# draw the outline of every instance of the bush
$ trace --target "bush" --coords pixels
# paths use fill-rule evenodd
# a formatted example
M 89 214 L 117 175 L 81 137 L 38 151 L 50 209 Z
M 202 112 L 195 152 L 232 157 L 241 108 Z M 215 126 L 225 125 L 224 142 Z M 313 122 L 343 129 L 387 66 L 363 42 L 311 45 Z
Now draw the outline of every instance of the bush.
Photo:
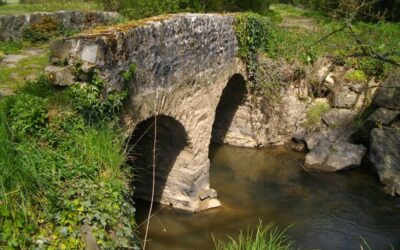
M 8 114 L 11 125 L 12 130 L 18 137 L 31 136 L 36 136 L 43 132 L 46 127 L 47 123 L 47 112 L 46 108 L 47 100 L 40 97 L 33 96 L 25 94 L 21 94 L 13 98 Z
M 257 77 L 258 67 L 258 56 L 260 52 L 264 52 L 268 49 L 271 30 L 271 22 L 269 18 L 253 13 L 244 13 L 238 15 L 235 28 L 236 30 L 236 34 L 239 45 L 239 55 L 246 63 L 248 73 L 250 82 L 252 85 L 252 87 L 259 87 L 264 84 L 258 81 L 262 78 Z
M 110 93 L 105 92 L 104 85 L 104 81 L 100 77 L 97 71 L 92 73 L 91 79 L 88 83 L 84 84 L 76 84 L 70 88 L 70 96 L 72 99 L 72 104 L 79 113 L 88 121 L 95 121 L 111 119 L 121 110 L 123 105 L 123 101 L 127 95 L 126 91 L 119 93 L 114 92 Z

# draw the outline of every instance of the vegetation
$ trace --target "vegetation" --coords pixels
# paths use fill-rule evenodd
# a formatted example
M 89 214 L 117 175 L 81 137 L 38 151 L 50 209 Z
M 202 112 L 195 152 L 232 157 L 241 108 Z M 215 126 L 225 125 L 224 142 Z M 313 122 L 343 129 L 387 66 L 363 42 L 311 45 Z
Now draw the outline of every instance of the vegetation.
M 0 101 L 0 139 L 2 143 L 0 150 L 0 170 L 3 174 L 0 177 L 0 248 L 12 249 L 19 248 L 64 249 L 84 249 L 82 231 L 83 225 L 88 225 L 99 246 L 106 249 L 113 249 L 131 246 L 135 243 L 133 215 L 134 211 L 130 197 L 128 173 L 123 167 L 125 159 L 123 148 L 123 141 L 116 122 L 117 113 L 122 104 L 121 100 L 117 103 L 106 96 L 101 100 L 102 116 L 86 116 L 80 107 L 87 107 L 88 103 L 82 101 L 82 95 L 96 96 L 100 87 L 98 77 L 86 85 L 97 88 L 70 91 L 51 87 L 45 78 L 41 77 L 36 81 L 30 82 L 24 87 L 19 89 L 16 94 Z M 106 123 L 104 117 L 108 118 Z
M 102 5 L 94 1 L 89 1 L 71 0 L 65 1 L 51 0 L 47 0 L 21 1 L 21 3 L 16 0 L 8 0 L 6 4 L 0 6 L 0 15 L 20 14 L 30 12 L 47 11 L 52 12 L 50 11 L 69 10 L 82 10 L 86 11 L 91 10 L 102 10 Z
M 15 67 L 0 67 L 0 88 L 6 88 L 10 89 L 15 90 L 21 87 L 25 84 L 26 80 L 34 78 L 39 75 L 43 72 L 44 68 L 48 63 L 49 54 L 45 48 L 44 52 L 34 56 L 29 56 L 26 58 L 15 64 Z
M 322 116 L 330 110 L 330 108 L 329 104 L 323 101 L 320 101 L 316 100 L 316 101 L 313 105 L 308 108 L 307 113 L 307 119 L 306 126 L 311 129 L 312 128 L 316 126 L 321 120 Z
M 248 229 L 246 233 L 241 232 L 237 240 L 230 237 L 229 243 L 225 243 L 222 241 L 215 241 L 215 246 L 216 250 L 288 250 L 293 249 L 294 242 L 290 240 L 288 236 L 285 235 L 287 230 L 279 231 L 277 227 L 272 224 L 269 224 L 265 226 L 261 223 L 257 227 L 256 231 Z
M 187 12 L 219 12 L 250 11 L 261 13 L 268 11 L 269 6 L 272 1 L 270 0 L 250 0 L 246 1 L 238 0 L 209 0 L 205 1 L 201 0 L 137 0 L 133 1 L 129 0 L 100 0 L 106 10 L 118 11 L 128 17 L 133 19 L 137 19 L 157 15 L 168 13 Z

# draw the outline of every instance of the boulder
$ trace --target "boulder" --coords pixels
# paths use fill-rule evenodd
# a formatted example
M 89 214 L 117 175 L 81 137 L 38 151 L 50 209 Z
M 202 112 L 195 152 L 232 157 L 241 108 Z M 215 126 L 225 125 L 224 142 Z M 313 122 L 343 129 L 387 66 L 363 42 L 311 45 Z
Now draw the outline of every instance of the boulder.
M 335 95 L 334 106 L 334 107 L 341 108 L 345 108 L 350 109 L 354 107 L 356 103 L 358 98 L 358 94 L 356 92 L 352 91 L 351 91 L 349 87 L 344 87 L 339 93 Z
M 369 160 L 370 159 L 377 171 L 381 182 L 385 185 L 385 190 L 392 195 L 400 195 L 400 130 L 396 128 L 376 128 L 371 131 Z
M 378 127 L 385 126 L 390 126 L 396 119 L 400 114 L 400 111 L 395 110 L 391 110 L 384 108 L 378 108 L 374 113 L 367 118 L 352 136 L 352 137 L 357 143 L 361 143 L 365 145 L 369 145 L 369 139 L 371 130 Z
M 325 123 L 330 127 L 336 128 L 345 127 L 351 127 L 354 121 L 355 114 L 354 111 L 353 111 L 346 109 L 338 109 L 334 108 L 327 112 L 322 118 Z
M 365 147 L 361 145 L 355 145 L 344 141 L 336 143 L 332 143 L 327 140 L 324 140 L 319 143 L 309 154 L 307 154 L 304 168 L 308 171 L 327 172 L 333 172 L 345 169 L 352 167 L 359 166 L 366 151 Z
M 396 72 L 396 73 L 390 75 L 380 87 L 376 92 L 373 102 L 375 105 L 389 109 L 393 109 L 400 110 L 400 72 Z

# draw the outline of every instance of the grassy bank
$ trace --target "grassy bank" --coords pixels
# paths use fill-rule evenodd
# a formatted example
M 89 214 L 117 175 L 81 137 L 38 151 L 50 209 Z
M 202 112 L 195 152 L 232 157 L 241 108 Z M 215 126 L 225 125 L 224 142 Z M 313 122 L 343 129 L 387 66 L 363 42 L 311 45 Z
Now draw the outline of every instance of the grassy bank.
M 130 200 L 129 174 L 123 166 L 125 159 L 123 143 L 114 114 L 109 113 L 90 118 L 78 110 L 83 105 L 78 95 L 80 90 L 73 91 L 51 87 L 43 77 L 37 81 L 30 82 L 14 95 L 0 101 L 0 140 L 3 144 L 0 148 L 0 216 L 0 248 L 10 249 L 19 248 L 64 249 L 83 249 L 85 244 L 83 230 L 87 230 L 103 249 L 113 249 L 134 245 L 134 209 Z M 116 112 L 120 103 L 113 106 Z M 110 102 L 104 101 L 103 105 L 107 106 Z

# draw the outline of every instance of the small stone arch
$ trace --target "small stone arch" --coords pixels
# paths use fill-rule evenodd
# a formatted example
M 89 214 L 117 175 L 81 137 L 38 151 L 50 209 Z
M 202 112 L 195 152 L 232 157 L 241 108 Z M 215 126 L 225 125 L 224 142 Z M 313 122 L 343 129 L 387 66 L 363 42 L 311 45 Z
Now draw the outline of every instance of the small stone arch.
M 137 124 L 129 141 L 131 147 L 130 162 L 134 167 L 134 179 L 133 184 L 135 189 L 134 194 L 135 198 L 147 200 L 151 200 L 153 167 L 153 153 L 154 141 L 156 138 L 155 150 L 156 148 L 156 162 L 155 189 L 154 201 L 160 203 L 170 205 L 175 205 L 175 202 L 170 197 L 179 196 L 180 188 L 175 186 L 181 183 L 175 180 L 180 176 L 179 172 L 182 165 L 177 162 L 179 158 L 184 158 L 185 150 L 189 145 L 188 136 L 185 129 L 181 123 L 172 117 L 164 115 L 158 115 L 147 119 Z M 155 126 L 157 134 L 155 138 Z
M 215 112 L 215 116 L 214 121 L 212 127 L 211 138 L 211 142 L 214 143 L 223 144 L 227 142 L 227 137 L 229 133 L 232 129 L 232 124 L 238 111 L 240 106 L 244 104 L 248 95 L 248 91 L 245 78 L 240 74 L 234 74 L 229 80 L 227 84 L 223 90 Z

